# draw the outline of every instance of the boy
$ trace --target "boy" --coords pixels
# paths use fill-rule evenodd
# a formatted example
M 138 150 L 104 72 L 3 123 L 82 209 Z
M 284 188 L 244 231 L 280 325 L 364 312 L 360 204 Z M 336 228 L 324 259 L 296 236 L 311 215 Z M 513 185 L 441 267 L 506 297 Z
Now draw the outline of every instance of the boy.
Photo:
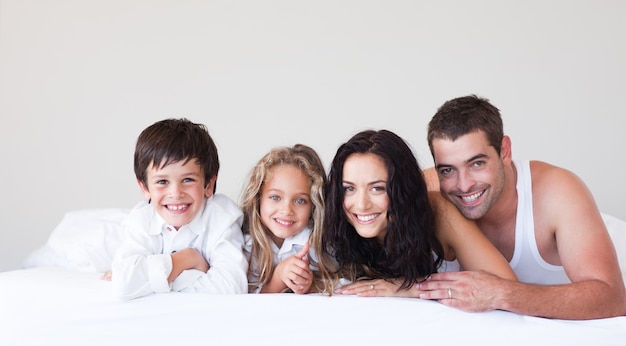
M 131 211 L 123 224 L 126 239 L 114 258 L 112 266 L 112 280 L 115 292 L 121 299 L 126 300 L 157 293 L 173 291 L 234 294 L 247 292 L 247 262 L 242 251 L 243 238 L 241 230 L 242 212 L 234 202 L 224 195 L 214 194 L 219 166 L 217 149 L 205 126 L 193 123 L 186 119 L 167 119 L 155 123 L 144 130 L 138 138 L 134 156 L 134 168 L 137 180 L 147 202 L 141 202 Z

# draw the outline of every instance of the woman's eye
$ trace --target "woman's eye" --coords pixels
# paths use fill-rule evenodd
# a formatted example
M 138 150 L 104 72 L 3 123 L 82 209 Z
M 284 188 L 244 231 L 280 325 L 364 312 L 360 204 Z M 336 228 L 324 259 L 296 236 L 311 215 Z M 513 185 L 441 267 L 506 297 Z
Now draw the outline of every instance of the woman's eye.
M 378 192 L 384 192 L 386 190 L 385 186 L 373 186 L 372 189 L 373 191 Z

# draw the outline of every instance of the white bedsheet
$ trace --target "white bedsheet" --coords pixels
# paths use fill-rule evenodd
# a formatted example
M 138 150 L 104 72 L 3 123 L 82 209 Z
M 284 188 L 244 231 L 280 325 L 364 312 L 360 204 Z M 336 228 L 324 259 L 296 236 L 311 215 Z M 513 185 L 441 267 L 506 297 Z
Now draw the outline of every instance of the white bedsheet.
M 356 297 L 283 294 L 213 295 L 176 293 L 158 294 L 124 302 L 117 301 L 111 293 L 110 283 L 99 279 L 100 274 L 56 268 L 32 268 L 0 273 L 0 345 L 268 345 L 272 344 L 309 345 L 405 345 L 409 344 L 458 345 L 626 345 L 626 317 L 584 321 L 565 321 L 523 316 L 507 312 L 468 313 L 444 306 L 436 302 L 396 298 L 362 298 Z

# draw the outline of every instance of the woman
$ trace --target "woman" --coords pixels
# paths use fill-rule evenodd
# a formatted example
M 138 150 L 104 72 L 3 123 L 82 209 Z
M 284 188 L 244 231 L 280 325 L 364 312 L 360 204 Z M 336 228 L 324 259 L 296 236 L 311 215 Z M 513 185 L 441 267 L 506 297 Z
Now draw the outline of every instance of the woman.
M 325 279 L 325 290 L 330 293 L 370 296 L 400 296 L 419 297 L 419 285 L 415 285 L 437 271 L 454 270 L 449 262 L 456 261 L 465 270 L 484 270 L 501 277 L 516 280 L 515 275 L 504 258 L 484 236 L 473 222 L 464 218 L 452 204 L 444 199 L 439 192 L 428 192 L 420 167 L 412 151 L 402 138 L 387 130 L 374 131 L 369 130 L 358 133 L 339 147 L 331 165 L 325 200 L 325 218 L 322 239 L 322 255 L 320 259 L 330 272 Z M 442 299 L 453 299 L 454 292 L 442 287 L 438 296 Z M 342 280 L 347 280 L 349 284 L 341 286 Z

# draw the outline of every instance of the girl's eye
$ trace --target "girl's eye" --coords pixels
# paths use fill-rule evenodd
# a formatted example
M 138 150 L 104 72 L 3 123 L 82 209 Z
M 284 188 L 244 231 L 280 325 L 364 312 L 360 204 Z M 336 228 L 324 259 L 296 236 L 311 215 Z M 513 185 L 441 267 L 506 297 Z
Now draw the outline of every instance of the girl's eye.
M 307 204 L 308 201 L 306 199 L 302 198 L 297 198 L 299 199 L 296 199 L 295 203 L 300 205 Z
M 269 199 L 276 201 L 279 201 L 280 199 L 280 197 L 276 195 L 271 195 L 270 194 Z

